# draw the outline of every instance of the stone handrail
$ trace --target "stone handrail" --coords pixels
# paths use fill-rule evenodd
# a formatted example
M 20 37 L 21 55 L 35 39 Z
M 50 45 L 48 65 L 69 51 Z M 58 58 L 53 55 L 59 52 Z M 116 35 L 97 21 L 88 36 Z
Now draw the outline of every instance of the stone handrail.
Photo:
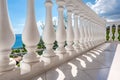
M 53 5 L 52 0 L 47 0 L 45 1 L 46 13 L 46 18 L 45 27 L 43 31 L 43 40 L 45 44 L 46 49 L 44 50 L 43 55 L 39 56 L 35 53 L 36 47 L 40 40 L 40 35 L 38 31 L 34 12 L 34 0 L 27 0 L 27 16 L 25 25 L 24 30 L 22 34 L 22 40 L 26 46 L 27 52 L 28 53 L 23 56 L 23 60 L 20 63 L 20 67 L 16 67 L 15 64 L 16 64 L 14 60 L 9 58 L 9 56 L 11 52 L 11 48 L 13 45 L 15 41 L 15 36 L 11 26 L 7 8 L 7 0 L 0 0 L 0 80 L 29 80 L 33 77 L 48 70 L 65 62 L 72 59 L 77 56 L 105 42 L 105 33 L 106 29 L 105 27 L 106 23 L 104 19 L 101 18 L 94 12 L 81 1 L 79 0 L 56 0 L 56 2 L 58 6 L 58 24 L 57 31 L 54 30 L 52 22 L 52 7 Z M 68 20 L 67 25 L 67 29 L 65 29 L 64 23 L 63 12 L 66 8 L 67 10 Z M 55 39 L 58 43 L 58 48 L 54 51 L 52 48 L 55 41 Z M 72 25 L 72 14 L 74 17 L 74 28 Z M 66 40 L 67 46 L 64 47 L 65 43 Z

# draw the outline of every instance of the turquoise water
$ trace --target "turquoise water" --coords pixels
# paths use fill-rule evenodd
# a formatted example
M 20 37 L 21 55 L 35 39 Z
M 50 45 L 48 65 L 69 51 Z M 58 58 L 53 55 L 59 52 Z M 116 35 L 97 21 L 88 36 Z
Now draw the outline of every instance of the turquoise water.
M 22 38 L 21 34 L 17 34 L 15 35 L 16 37 L 16 41 L 13 47 L 11 48 L 21 48 L 23 43 L 22 42 Z

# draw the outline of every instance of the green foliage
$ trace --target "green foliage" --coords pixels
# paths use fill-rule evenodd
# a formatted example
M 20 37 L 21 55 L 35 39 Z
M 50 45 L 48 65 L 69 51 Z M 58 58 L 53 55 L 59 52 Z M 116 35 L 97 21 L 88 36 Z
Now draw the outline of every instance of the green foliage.
M 41 49 L 45 49 L 45 47 L 44 43 L 42 39 L 40 39 L 40 41 L 38 45 L 37 44 L 38 47 L 36 48 Z
M 115 28 L 112 28 L 112 33 L 115 34 Z
M 119 33 L 118 39 L 120 42 L 120 35 Z
M 56 40 L 54 43 L 53 50 L 54 48 L 54 50 L 58 47 L 57 42 Z
M 19 67 L 20 67 L 20 62 L 16 65 Z
M 108 41 L 110 37 L 109 38 L 110 30 L 107 26 L 106 33 L 106 40 Z M 113 25 L 112 28 L 112 33 L 113 35 L 112 38 L 114 42 L 115 36 L 115 25 Z M 118 30 L 118 34 L 119 34 L 118 39 L 120 42 L 120 27 L 119 29 L 120 25 L 119 24 Z
M 38 55 L 42 55 L 44 50 L 39 50 L 41 51 L 37 51 Z
M 107 28 L 106 33 L 106 39 L 108 42 L 109 38 L 109 30 Z
M 11 54 L 10 53 L 10 58 L 15 58 L 15 56 L 14 56 Z
M 27 50 L 25 48 L 25 44 L 22 44 L 22 46 L 23 46 L 21 51 L 23 52 L 27 52 Z
M 12 54 L 15 53 L 20 53 L 20 49 L 12 49 Z
M 113 42 L 115 38 L 115 27 L 112 27 L 112 31 L 113 37 L 112 35 Z
M 115 40 L 115 35 L 114 33 L 112 37 L 113 41 Z

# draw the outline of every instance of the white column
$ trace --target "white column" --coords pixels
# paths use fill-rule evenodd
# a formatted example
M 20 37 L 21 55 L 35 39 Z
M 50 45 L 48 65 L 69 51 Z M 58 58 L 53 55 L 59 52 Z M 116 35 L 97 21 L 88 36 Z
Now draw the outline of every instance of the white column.
M 10 70 L 14 68 L 16 64 L 15 61 L 10 59 L 9 55 L 11 52 L 11 48 L 13 45 L 15 41 L 15 36 L 13 32 L 12 28 L 8 14 L 7 4 L 7 0 L 0 0 L 0 72 Z
M 91 44 L 93 48 L 94 46 L 94 42 L 93 44 L 94 38 L 94 37 L 93 33 L 94 35 L 93 30 L 94 32 L 93 26 L 93 22 L 91 22 L 91 31 L 90 29 L 91 33 Z
M 92 21 L 90 21 L 89 31 L 90 37 L 89 35 L 90 41 L 90 46 L 93 47 L 92 41 L 93 41 L 92 31 L 93 33 L 92 26 Z
M 98 34 L 96 33 L 100 32 L 95 29 L 99 29 L 97 27 L 96 21 L 94 24 L 94 36 L 95 40 L 94 43 L 95 41 L 95 46 L 99 44 L 97 42 Z
M 90 47 L 90 24 L 89 19 L 86 19 L 86 25 L 87 23 L 86 27 L 87 39 L 87 45 L 89 49 Z
M 80 50 L 79 41 L 80 34 L 78 26 L 78 10 L 76 8 L 74 11 L 74 45 L 73 45 L 75 50 L 78 51 Z
M 46 18 L 45 27 L 43 31 L 43 40 L 45 44 L 46 48 L 46 49 L 43 54 L 44 57 L 48 57 L 55 56 L 55 54 L 53 50 L 53 44 L 55 41 L 55 32 L 52 21 L 52 1 L 50 0 L 46 0 L 45 4 L 46 8 Z
M 67 30 L 67 41 L 66 39 L 67 43 L 66 50 L 69 51 L 75 50 L 73 48 L 74 35 L 72 25 L 72 17 L 71 19 L 72 15 L 72 8 L 73 8 L 72 4 L 68 3 L 70 4 L 66 6 L 67 8 L 68 19 Z
M 95 44 L 96 41 L 96 37 L 95 28 L 96 27 L 94 21 L 93 23 L 93 29 L 92 27 L 93 31 L 93 42 L 94 46 L 96 46 L 96 42 Z
M 85 44 L 87 44 L 87 23 L 85 17 L 83 17 L 83 25 L 84 37 L 84 48 L 88 49 L 86 48 L 89 47 Z
M 109 36 L 109 40 L 112 41 L 112 35 L 113 37 L 112 30 L 112 25 L 110 25 L 110 29 Z
M 105 21 L 104 28 L 104 36 L 103 37 L 105 43 L 106 40 L 106 23 Z
M 80 22 L 79 29 L 80 35 L 79 40 L 80 44 L 79 44 L 81 49 L 83 50 L 84 37 L 84 33 L 83 26 L 83 19 L 81 15 L 80 14 L 79 21 L 80 21 L 79 24 Z
M 58 43 L 58 49 L 57 47 L 56 51 L 61 53 L 65 53 L 65 48 L 64 47 L 66 39 L 66 32 L 64 22 L 64 18 L 63 13 L 65 1 L 63 0 L 57 0 L 58 8 L 58 15 L 59 13 L 58 20 L 58 25 L 56 33 L 56 39 Z
M 91 48 L 91 31 L 90 33 L 91 28 L 90 30 L 91 24 L 89 19 L 87 20 L 88 22 L 88 28 L 87 26 L 88 38 L 87 39 L 89 48 Z
M 118 25 L 114 25 L 116 26 L 115 35 L 115 41 L 118 41 Z
M 25 25 L 24 30 L 22 34 L 22 38 L 23 42 L 24 43 L 27 50 L 27 55 L 26 53 L 23 57 L 23 61 L 26 62 L 35 62 L 39 60 L 38 55 L 36 53 L 37 44 L 39 43 L 40 39 L 40 37 L 36 22 L 35 17 L 34 4 L 34 0 L 27 0 L 27 17 Z

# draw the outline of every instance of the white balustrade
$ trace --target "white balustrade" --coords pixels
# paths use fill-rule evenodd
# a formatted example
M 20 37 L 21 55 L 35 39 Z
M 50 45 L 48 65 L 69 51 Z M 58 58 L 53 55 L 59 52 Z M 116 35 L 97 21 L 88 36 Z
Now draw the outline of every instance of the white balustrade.
M 58 12 L 59 16 L 58 17 L 58 25 L 56 33 L 56 39 L 58 43 L 58 49 L 57 47 L 56 51 L 61 53 L 65 53 L 66 51 L 64 47 L 66 39 L 66 32 L 64 22 L 64 18 L 63 14 L 65 2 L 64 0 L 57 0 L 58 8 Z
M 110 28 L 109 32 L 110 30 L 109 35 L 109 40 L 112 41 L 112 37 L 113 35 L 112 30 L 112 26 L 111 25 L 109 26 Z
M 93 44 L 94 39 L 93 28 L 93 22 L 91 20 L 91 31 L 90 29 L 91 33 L 91 44 L 93 48 L 94 46 L 94 42 Z
M 93 33 L 92 28 L 92 21 L 90 20 L 89 32 L 90 36 L 89 35 L 90 39 L 90 47 L 93 47 L 92 40 L 93 42 L 93 38 L 92 31 Z
M 43 31 L 43 40 L 45 44 L 46 49 L 45 50 L 43 54 L 44 57 L 50 57 L 55 56 L 55 54 L 53 50 L 53 44 L 55 41 L 56 35 L 55 37 L 55 32 L 52 21 L 52 4 L 53 4 L 51 0 L 46 0 L 45 4 L 46 8 L 46 18 L 45 27 Z
M 73 45 L 75 50 L 78 52 L 80 51 L 79 41 L 80 37 L 80 34 L 78 26 L 78 14 L 79 12 L 76 8 L 74 11 L 74 45 Z
M 66 20 L 68 20 L 67 27 L 67 33 L 66 31 L 67 35 L 67 40 L 66 38 L 67 44 L 66 49 L 67 51 L 71 51 L 74 50 L 73 45 L 74 38 L 74 34 L 72 26 L 72 17 L 71 19 L 72 15 L 73 5 L 72 6 L 71 2 L 66 6 L 67 10 L 68 19 Z
M 90 19 L 86 18 L 86 25 L 87 23 L 86 27 L 87 26 L 86 30 L 87 34 L 87 44 L 89 50 L 90 47 L 90 31 L 89 33 L 90 27 L 89 29 L 90 25 L 89 20 Z
M 79 43 L 80 49 L 84 51 L 83 45 L 84 41 L 84 36 L 83 23 L 83 19 L 81 15 L 80 14 L 79 21 L 79 33 L 80 31 Z
M 115 41 L 118 41 L 118 25 L 116 25 L 115 30 Z
M 87 33 L 87 23 L 85 17 L 83 17 L 83 25 L 84 37 L 84 48 L 87 49 L 88 48 L 87 43 L 87 36 L 88 38 Z
M 13 32 L 11 23 L 9 18 L 7 4 L 7 0 L 0 0 L 0 72 L 5 71 L 7 71 L 15 68 L 16 62 L 14 60 L 10 59 L 9 54 L 10 56 L 11 50 L 11 49 L 15 41 L 15 36 Z
M 37 44 L 38 44 L 40 40 L 40 36 L 38 30 L 35 18 L 34 4 L 34 0 L 27 0 L 28 5 L 27 3 L 28 7 L 27 5 L 27 17 L 24 29 L 22 34 L 22 38 L 23 42 L 24 43 L 27 50 L 27 55 L 26 53 L 23 57 L 23 61 L 26 62 L 34 62 L 39 61 L 39 58 L 37 54 L 36 53 Z
M 36 53 L 37 44 L 39 43 L 40 39 L 40 35 L 38 31 L 37 24 L 36 25 L 34 2 L 36 0 L 27 0 L 27 18 L 25 24 L 24 30 L 22 34 L 22 40 L 25 45 L 26 50 L 27 48 L 27 52 L 28 53 L 23 56 L 23 60 L 21 62 L 21 67 L 16 69 L 15 65 L 15 61 L 9 58 L 9 54 L 11 53 L 11 49 L 15 41 L 15 36 L 11 28 L 11 26 L 8 14 L 7 5 L 7 0 L 0 0 L 0 72 L 6 71 L 8 74 L 4 73 L 5 76 L 10 74 L 11 75 L 15 77 L 7 76 L 9 80 L 10 79 L 13 80 L 19 79 L 17 80 L 29 80 L 29 78 L 36 76 L 36 74 L 45 72 L 45 71 L 63 63 L 79 55 L 82 51 L 86 51 L 91 49 L 105 42 L 106 30 L 105 26 L 106 22 L 91 10 L 84 4 L 81 2 L 77 0 L 56 0 L 56 2 L 58 6 L 58 24 L 57 29 L 55 34 L 55 32 L 52 21 L 52 7 L 53 5 L 52 0 L 45 0 L 46 14 L 45 18 L 46 16 L 45 26 L 43 31 L 43 35 L 42 37 L 46 48 L 41 56 L 38 56 Z M 67 29 L 65 29 L 64 20 L 64 16 L 63 14 L 65 9 L 67 9 Z M 54 52 L 53 47 L 55 40 L 56 40 L 58 44 L 58 48 Z M 74 26 L 72 26 L 72 15 L 74 12 Z M 6 80 L 5 77 L 0 75 L 0 80 L 4 79 Z M 66 41 L 68 46 L 64 47 Z M 110 35 L 112 32 L 111 27 L 110 29 Z M 13 71 L 8 71 L 6 70 L 11 70 L 14 69 L 14 73 Z M 60 53 L 59 55 L 58 55 L 53 52 Z M 63 55 L 63 53 L 70 53 L 68 54 Z M 69 57 L 71 56 L 69 55 L 71 53 L 73 57 Z M 77 2 L 81 4 L 82 5 L 77 4 Z M 75 54 L 75 53 L 79 53 L 79 54 Z M 61 56 L 62 54 L 62 58 L 60 58 Z M 118 36 L 117 33 L 116 36 Z M 90 12 L 88 13 L 85 12 Z M 117 27 L 116 30 L 117 32 Z M 111 40 L 111 35 L 110 38 Z
M 91 28 L 90 30 L 91 24 L 89 19 L 86 21 L 88 21 L 88 25 L 87 29 L 88 33 L 88 47 L 91 48 L 91 31 L 90 33 Z

